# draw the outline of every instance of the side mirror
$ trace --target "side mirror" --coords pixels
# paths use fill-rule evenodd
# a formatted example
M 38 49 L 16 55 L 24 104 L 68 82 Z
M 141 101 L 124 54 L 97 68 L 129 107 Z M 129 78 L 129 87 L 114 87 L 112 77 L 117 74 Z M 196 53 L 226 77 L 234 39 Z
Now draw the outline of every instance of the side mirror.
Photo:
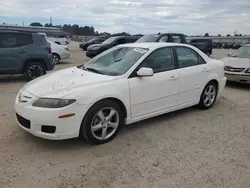
M 137 76 L 142 77 L 149 77 L 154 75 L 153 70 L 150 68 L 143 67 L 141 68 L 137 71 Z
M 228 54 L 229 58 L 231 55 L 229 52 Z

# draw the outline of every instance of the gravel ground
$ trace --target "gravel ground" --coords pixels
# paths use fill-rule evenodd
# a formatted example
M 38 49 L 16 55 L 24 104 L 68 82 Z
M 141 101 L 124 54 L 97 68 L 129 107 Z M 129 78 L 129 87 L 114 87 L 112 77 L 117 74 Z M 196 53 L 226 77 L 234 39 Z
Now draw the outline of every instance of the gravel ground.
M 56 188 L 97 188 L 126 188 L 164 188 L 226 188 L 230 187 L 245 188 L 250 188 L 250 125 L 249 121 L 250 103 L 250 87 L 242 85 L 228 85 L 223 94 L 212 109 L 206 111 L 202 111 L 194 107 L 165 115 L 124 127 L 120 133 L 112 142 L 99 146 L 91 146 L 87 142 L 76 139 L 61 141 L 50 141 L 37 138 L 23 131 L 17 125 L 13 105 L 15 97 L 18 91 L 26 82 L 19 76 L 0 77 L 0 187 L 7 188 L 27 188 L 31 187 Z M 70 46 L 72 54 L 70 59 L 57 65 L 56 70 L 83 63 L 87 60 L 85 53 L 77 48 L 77 44 L 73 42 Z M 227 55 L 228 51 L 224 50 L 214 50 L 213 57 L 218 59 Z

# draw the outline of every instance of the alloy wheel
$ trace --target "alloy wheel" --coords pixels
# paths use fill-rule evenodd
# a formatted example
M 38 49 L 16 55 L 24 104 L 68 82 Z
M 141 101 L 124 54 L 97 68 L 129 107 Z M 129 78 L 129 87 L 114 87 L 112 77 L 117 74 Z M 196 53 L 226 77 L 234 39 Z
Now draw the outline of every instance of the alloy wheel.
M 94 137 L 99 140 L 105 140 L 111 137 L 116 131 L 118 127 L 120 122 L 118 113 L 115 109 L 111 107 L 107 107 L 100 110 L 96 113 L 92 121 L 91 126 L 91 131 Z
M 38 77 L 44 75 L 44 71 L 42 67 L 38 65 L 33 65 L 29 67 L 28 72 L 28 76 L 33 79 Z
M 214 85 L 208 85 L 205 90 L 203 97 L 203 101 L 205 106 L 207 107 L 211 106 L 214 102 L 216 98 L 216 89 Z

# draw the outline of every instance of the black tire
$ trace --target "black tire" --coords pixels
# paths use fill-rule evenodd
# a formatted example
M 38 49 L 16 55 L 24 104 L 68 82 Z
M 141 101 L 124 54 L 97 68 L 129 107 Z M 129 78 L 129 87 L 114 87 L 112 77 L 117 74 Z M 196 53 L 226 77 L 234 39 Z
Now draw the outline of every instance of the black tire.
M 218 84 L 214 81 L 210 81 L 205 87 L 200 97 L 200 100 L 198 106 L 201 109 L 207 109 L 211 108 L 214 104 L 217 98 L 218 90 Z M 208 91 L 209 87 L 210 87 L 214 88 L 214 92 L 215 92 L 214 98 L 210 98 L 213 99 L 211 103 L 210 105 L 210 103 L 206 103 L 205 100 L 206 99 L 207 99 L 206 91 Z
M 52 54 L 54 63 L 57 64 L 60 62 L 60 56 L 58 54 L 54 53 Z
M 119 105 L 111 100 L 102 100 L 93 105 L 89 110 L 85 116 L 82 122 L 79 136 L 85 138 L 89 143 L 97 145 L 99 144 L 103 144 L 110 141 L 117 135 L 124 124 L 124 115 Z M 117 114 L 119 117 L 119 122 L 117 127 L 116 130 L 114 128 L 114 133 L 109 137 L 106 139 L 98 139 L 92 131 L 92 124 L 94 120 L 95 122 L 97 115 L 97 113 L 104 109 L 104 110 L 107 108 L 111 108 L 115 110 L 116 110 Z M 101 128 L 97 131 L 103 131 L 103 128 Z M 102 123 L 100 122 L 99 122 L 100 124 Z
M 46 74 L 46 69 L 44 65 L 42 63 L 38 62 L 32 62 L 28 63 L 25 69 L 25 72 L 24 73 L 26 77 L 28 80 L 32 80 L 36 78 Z

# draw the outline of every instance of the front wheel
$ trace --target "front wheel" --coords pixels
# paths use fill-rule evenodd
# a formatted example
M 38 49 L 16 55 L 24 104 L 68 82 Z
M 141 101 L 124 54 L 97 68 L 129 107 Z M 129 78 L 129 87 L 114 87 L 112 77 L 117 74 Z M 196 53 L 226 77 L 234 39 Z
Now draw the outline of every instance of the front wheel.
M 111 140 L 117 135 L 124 123 L 124 115 L 119 105 L 111 100 L 104 100 L 97 103 L 92 107 L 91 108 L 86 115 L 82 123 L 80 132 L 80 136 L 83 137 L 92 144 L 102 144 L 107 142 Z
M 25 75 L 28 80 L 32 80 L 36 78 L 46 74 L 46 70 L 43 64 L 39 62 L 36 62 L 32 63 L 28 63 L 28 64 L 25 69 Z
M 216 100 L 218 91 L 218 86 L 215 82 L 211 81 L 213 82 L 209 82 L 205 87 L 201 95 L 199 104 L 197 105 L 202 109 L 208 109 L 212 107 Z

